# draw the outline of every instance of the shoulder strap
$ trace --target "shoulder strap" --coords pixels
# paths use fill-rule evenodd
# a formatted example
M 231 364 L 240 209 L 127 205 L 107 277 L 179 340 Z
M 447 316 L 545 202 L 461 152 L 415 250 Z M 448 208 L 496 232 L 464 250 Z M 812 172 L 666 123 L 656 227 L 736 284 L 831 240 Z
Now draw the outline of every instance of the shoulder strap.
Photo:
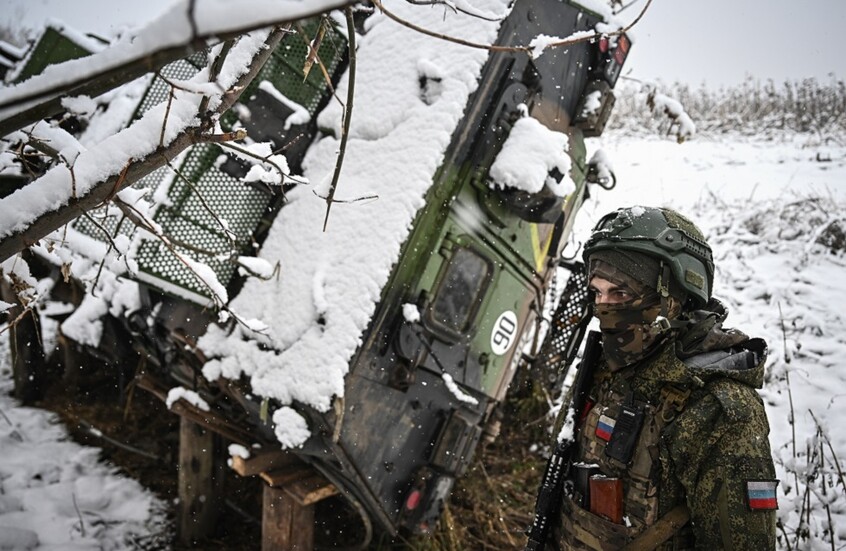
M 648 551 L 653 550 L 661 544 L 665 542 L 678 532 L 690 520 L 690 512 L 685 504 L 680 504 L 674 508 L 649 527 L 636 538 L 622 549 L 622 551 Z

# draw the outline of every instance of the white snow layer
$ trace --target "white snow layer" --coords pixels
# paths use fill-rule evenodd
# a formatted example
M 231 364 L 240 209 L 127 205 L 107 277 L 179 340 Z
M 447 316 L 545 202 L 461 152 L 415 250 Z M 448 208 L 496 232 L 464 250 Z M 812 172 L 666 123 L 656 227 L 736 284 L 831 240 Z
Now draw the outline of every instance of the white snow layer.
M 172 408 L 173 404 L 179 400 L 184 400 L 194 406 L 203 411 L 210 411 L 210 408 L 208 404 L 197 392 L 181 387 L 174 387 L 169 390 L 166 399 L 166 405 L 168 409 Z
M 288 202 L 275 221 L 260 256 L 274 266 L 278 261 L 284 267 L 277 280 L 249 281 L 229 306 L 241 317 L 266 321 L 266 338 L 248 334 L 240 328 L 231 333 L 213 326 L 198 344 L 212 360 L 203 368 L 206 378 L 252 376 L 253 393 L 289 404 L 296 400 L 326 412 L 334 395 L 343 396 L 346 372 L 408 232 L 442 158 L 487 57 L 487 53 L 434 39 L 410 30 L 376 13 L 367 20 L 367 34 L 358 38 L 356 88 L 367 92 L 356 95 L 347 150 L 336 196 L 338 200 L 376 194 L 377 201 L 333 205 L 325 233 L 322 227 L 327 204 L 303 185 L 288 193 Z M 431 30 L 479 42 L 493 42 L 499 22 L 487 22 L 468 16 L 394 1 L 391 10 Z M 305 161 L 305 176 L 314 183 L 331 177 L 338 152 L 342 109 L 334 102 L 320 115 L 320 127 L 334 129 L 334 135 L 321 137 L 312 147 Z M 502 13 L 505 3 L 499 0 L 476 2 L 476 9 Z M 420 78 L 434 74 L 440 78 L 437 88 L 429 88 L 424 101 Z M 346 97 L 346 76 L 338 86 L 337 96 Z M 283 433 L 287 445 L 299 445 L 300 440 Z M 262 350 L 255 339 L 260 339 L 272 349 Z M 282 414 L 288 422 L 293 412 Z
M 23 550 L 35 549 L 39 551 L 94 550 L 115 551 L 134 548 L 133 542 L 165 534 L 165 504 L 135 481 L 99 460 L 99 448 L 81 446 L 71 441 L 60 420 L 54 415 L 39 409 L 24 407 L 8 396 L 11 387 L 9 342 L 4 333 L 0 339 L 0 465 L 0 549 Z
M 532 193 L 541 191 L 545 184 L 557 196 L 564 197 L 576 190 L 570 175 L 571 160 L 567 152 L 569 140 L 566 134 L 548 129 L 539 120 L 529 117 L 523 117 L 516 122 L 491 168 L 490 176 L 498 187 L 511 187 Z M 548 175 L 555 168 L 564 176 L 560 182 Z

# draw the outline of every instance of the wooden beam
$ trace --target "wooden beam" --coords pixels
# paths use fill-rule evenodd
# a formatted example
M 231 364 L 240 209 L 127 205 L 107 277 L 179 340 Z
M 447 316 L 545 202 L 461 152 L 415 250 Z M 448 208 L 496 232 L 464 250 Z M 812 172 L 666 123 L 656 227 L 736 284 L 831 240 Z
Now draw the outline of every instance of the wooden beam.
M 285 468 L 260 473 L 260 477 L 271 487 L 283 489 L 301 505 L 306 506 L 311 505 L 338 493 L 337 488 L 311 467 L 293 465 Z
M 283 488 L 289 484 L 306 477 L 310 475 L 310 470 L 306 468 L 293 467 L 286 468 L 270 471 L 260 473 L 260 476 L 268 486 L 276 488 Z
M 245 459 L 239 456 L 232 457 L 231 468 L 238 474 L 244 477 L 258 475 L 263 472 L 270 471 L 293 465 L 303 465 L 302 461 L 292 454 L 284 451 L 274 451 L 257 454 Z
M 172 404 L 170 410 L 175 413 L 196 423 L 222 436 L 232 442 L 248 447 L 256 440 L 253 434 L 249 429 L 232 423 L 222 416 L 214 412 L 201 410 L 186 400 L 180 399 Z M 136 378 L 137 386 L 151 393 L 162 401 L 166 403 L 168 389 L 150 375 L 145 373 Z
M 306 506 L 314 504 L 334 495 L 339 494 L 337 488 L 320 475 L 314 475 L 303 479 L 298 480 L 286 486 L 285 489 L 299 504 Z

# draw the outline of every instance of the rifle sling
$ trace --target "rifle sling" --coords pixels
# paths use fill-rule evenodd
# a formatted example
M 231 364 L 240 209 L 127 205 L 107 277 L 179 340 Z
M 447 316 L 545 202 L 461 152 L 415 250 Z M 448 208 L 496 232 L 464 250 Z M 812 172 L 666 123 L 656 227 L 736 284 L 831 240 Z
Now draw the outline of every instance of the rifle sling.
M 623 548 L 622 551 L 648 551 L 652 550 L 669 539 L 683 527 L 690 520 L 690 511 L 685 504 L 680 504 L 671 510 L 648 528 L 636 538 Z

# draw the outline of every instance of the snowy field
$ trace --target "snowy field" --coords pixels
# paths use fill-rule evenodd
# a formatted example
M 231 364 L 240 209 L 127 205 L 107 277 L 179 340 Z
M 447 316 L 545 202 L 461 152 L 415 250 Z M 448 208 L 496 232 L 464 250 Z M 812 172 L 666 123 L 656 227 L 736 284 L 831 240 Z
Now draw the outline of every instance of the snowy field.
M 846 363 L 846 282 L 842 232 L 846 227 L 846 147 L 821 145 L 804 136 L 768 141 L 726 136 L 701 136 L 682 145 L 658 138 L 630 138 L 618 132 L 590 142 L 592 149 L 602 148 L 614 166 L 619 185 L 610 193 L 597 188 L 576 225 L 576 242 L 583 241 L 598 217 L 617 206 L 640 204 L 674 207 L 697 221 L 714 247 L 717 269 L 715 292 L 730 308 L 727 325 L 766 339 L 771 347 L 764 392 L 772 427 L 771 440 L 780 482 L 779 499 L 783 549 L 834 549 L 846 545 L 846 497 L 842 472 L 846 455 L 846 436 L 838 424 L 846 418 L 846 376 L 840 366 Z M 98 459 L 97 449 L 74 445 L 52 414 L 19 406 L 8 395 L 12 388 L 5 334 L 0 351 L 0 549 L 129 549 L 161 528 L 163 504 L 138 485 Z M 816 242 L 839 236 L 841 251 L 835 254 Z M 831 519 L 835 529 L 835 546 L 824 535 Z M 797 529 L 806 530 L 809 536 L 797 543 Z

